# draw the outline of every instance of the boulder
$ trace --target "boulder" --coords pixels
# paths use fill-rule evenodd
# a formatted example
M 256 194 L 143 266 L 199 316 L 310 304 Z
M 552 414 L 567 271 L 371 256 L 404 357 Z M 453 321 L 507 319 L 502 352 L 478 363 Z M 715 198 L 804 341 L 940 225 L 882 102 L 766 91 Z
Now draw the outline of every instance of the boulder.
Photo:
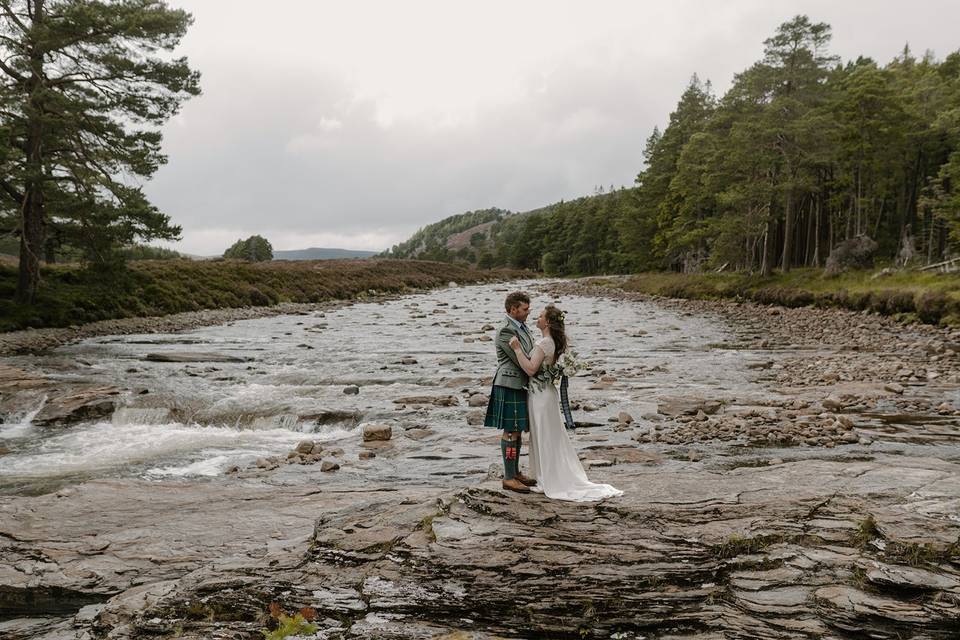
M 390 440 L 392 436 L 392 429 L 390 425 L 372 424 L 363 425 L 363 439 L 365 442 L 376 441 L 383 441 Z
M 111 415 L 116 408 L 116 397 L 119 393 L 119 389 L 111 386 L 93 386 L 74 389 L 67 394 L 49 399 L 42 409 L 33 419 L 33 424 L 43 426 L 63 426 L 85 421 L 97 420 Z
M 299 442 L 295 448 L 295 452 L 301 454 L 308 454 L 312 453 L 314 446 L 314 442 L 307 440 Z
M 489 400 L 487 396 L 483 394 L 475 394 L 470 396 L 468 400 L 468 406 L 473 407 L 484 407 L 488 405 Z
M 864 269 L 872 268 L 874 255 L 879 245 L 872 239 L 864 234 L 839 243 L 831 252 L 826 262 L 825 275 L 836 275 L 851 268 Z

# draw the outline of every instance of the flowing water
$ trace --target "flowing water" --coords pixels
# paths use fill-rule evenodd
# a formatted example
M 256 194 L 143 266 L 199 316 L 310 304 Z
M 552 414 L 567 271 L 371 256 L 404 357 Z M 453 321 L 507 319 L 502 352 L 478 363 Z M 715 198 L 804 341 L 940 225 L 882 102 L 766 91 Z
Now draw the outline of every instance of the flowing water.
M 385 480 L 442 482 L 437 475 L 461 479 L 484 472 L 495 459 L 489 440 L 494 431 L 466 423 L 484 408 L 467 406 L 469 393 L 485 393 L 495 362 L 492 338 L 504 319 L 502 302 L 508 290 L 501 286 L 457 287 L 378 303 L 358 303 L 332 311 L 240 321 L 181 333 L 98 337 L 58 349 L 46 355 L 11 358 L 10 365 L 40 370 L 58 380 L 113 385 L 124 388 L 123 405 L 110 420 L 59 428 L 30 425 L 44 398 L 27 414 L 7 416 L 0 428 L 0 444 L 11 452 L 0 458 L 0 492 L 37 491 L 97 477 L 139 477 L 157 479 L 215 476 L 236 465 L 242 467 L 268 455 L 283 456 L 305 437 L 354 454 L 360 443 L 359 429 L 364 422 L 391 423 L 400 450 L 373 470 Z M 736 349 L 736 337 L 718 323 L 649 306 L 572 297 L 556 302 L 568 311 L 568 329 L 576 349 L 595 371 L 615 375 L 619 381 L 611 390 L 588 391 L 594 378 L 586 375 L 573 379 L 571 396 L 597 406 L 595 411 L 576 411 L 578 422 L 602 423 L 622 409 L 638 415 L 655 411 L 655 400 L 682 385 L 685 393 L 730 394 L 759 392 L 743 351 Z M 397 402 L 410 396 L 452 397 L 451 406 Z M 534 332 L 536 314 L 555 298 L 535 293 L 529 325 Z M 163 362 L 157 357 L 190 354 L 201 362 Z M 357 395 L 343 392 L 350 384 L 360 387 Z M 418 440 L 398 437 L 409 428 Z M 532 290 L 536 282 L 518 284 Z

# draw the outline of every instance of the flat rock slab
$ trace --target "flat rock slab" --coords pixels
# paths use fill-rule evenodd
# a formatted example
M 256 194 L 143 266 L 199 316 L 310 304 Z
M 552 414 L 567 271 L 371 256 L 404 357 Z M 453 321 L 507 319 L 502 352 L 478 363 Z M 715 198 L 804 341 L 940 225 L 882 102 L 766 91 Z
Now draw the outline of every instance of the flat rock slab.
M 62 381 L 11 366 L 0 365 L 0 417 L 36 409 L 43 404 L 31 423 L 41 426 L 64 426 L 83 421 L 103 419 L 111 415 L 115 408 L 121 390 L 111 385 L 95 385 Z
M 248 361 L 244 358 L 215 352 L 165 352 L 161 353 L 150 353 L 145 356 L 143 360 L 154 362 L 182 363 L 218 362 L 225 363 L 240 363 Z

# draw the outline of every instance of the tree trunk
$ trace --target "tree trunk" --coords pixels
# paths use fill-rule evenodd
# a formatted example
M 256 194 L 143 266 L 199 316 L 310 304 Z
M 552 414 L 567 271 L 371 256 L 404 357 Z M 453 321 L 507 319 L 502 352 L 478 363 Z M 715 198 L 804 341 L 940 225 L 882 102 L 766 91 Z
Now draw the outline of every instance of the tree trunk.
M 21 210 L 21 234 L 18 281 L 15 298 L 18 302 L 30 304 L 35 302 L 40 279 L 40 256 L 45 250 L 45 218 L 43 188 L 43 162 L 42 149 L 44 107 L 42 103 L 42 96 L 44 89 L 43 52 L 35 41 L 30 43 L 30 76 L 27 84 L 29 108 L 26 145 L 27 155 L 24 200 Z M 31 17 L 35 29 L 43 23 L 44 11 L 44 0 L 35 0 Z
M 784 231 L 783 250 L 781 262 L 781 270 L 785 273 L 789 272 L 791 265 L 791 255 L 794 217 L 793 206 L 793 192 L 792 188 L 788 188 L 786 194 L 784 217 Z
M 772 270 L 773 250 L 772 244 L 774 239 L 772 238 L 774 231 L 774 223 L 772 211 L 769 211 L 764 235 L 763 246 L 763 252 L 761 264 L 761 276 L 765 277 L 771 275 Z
M 812 263 L 814 267 L 820 267 L 820 252 L 821 220 L 821 214 L 820 199 L 816 197 L 816 207 L 814 215 L 814 225 L 815 229 L 814 236 L 814 249 Z

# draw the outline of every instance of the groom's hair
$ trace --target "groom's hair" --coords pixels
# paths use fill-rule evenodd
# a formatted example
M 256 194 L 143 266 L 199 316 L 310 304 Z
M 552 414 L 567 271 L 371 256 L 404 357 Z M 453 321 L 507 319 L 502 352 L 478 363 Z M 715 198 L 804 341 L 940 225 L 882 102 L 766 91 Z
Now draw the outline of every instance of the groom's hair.
M 509 293 L 505 300 L 505 309 L 508 313 L 515 308 L 524 303 L 529 304 L 530 300 L 529 296 L 524 292 L 520 291 Z

